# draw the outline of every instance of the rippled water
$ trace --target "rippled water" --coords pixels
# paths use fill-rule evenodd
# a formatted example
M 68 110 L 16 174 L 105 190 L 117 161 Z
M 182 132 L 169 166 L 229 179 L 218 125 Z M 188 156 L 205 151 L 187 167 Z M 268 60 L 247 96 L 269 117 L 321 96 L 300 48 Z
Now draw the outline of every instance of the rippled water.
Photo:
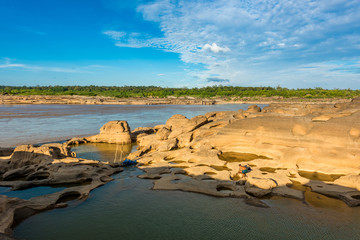
M 258 239 L 360 239 L 360 208 L 350 208 L 340 201 L 322 196 L 314 195 L 308 203 L 291 199 L 277 198 L 262 200 L 272 207 L 266 209 L 253 207 L 245 204 L 242 199 L 230 198 L 218 198 L 200 194 L 177 191 L 151 191 L 152 181 L 136 178 L 142 171 L 134 167 L 127 167 L 125 171 L 114 176 L 115 180 L 91 192 L 90 197 L 85 201 L 72 201 L 69 207 L 62 209 L 56 209 L 38 214 L 26 220 L 16 227 L 14 231 L 14 236 L 20 239 L 35 240 L 50 239 L 54 240 L 67 239 L 79 240 L 102 239 Z M 66 116 L 50 117 L 49 126 L 61 133 L 60 137 L 71 136 L 81 130 L 86 134 L 97 132 L 101 125 L 109 120 L 120 119 L 128 120 L 132 128 L 139 126 L 149 126 L 165 122 L 167 118 L 176 113 L 181 113 L 189 117 L 215 110 L 235 110 L 246 106 L 227 105 L 219 106 L 161 106 L 137 107 L 132 113 L 130 109 L 121 111 L 121 107 L 110 106 L 111 110 L 107 110 L 98 115 L 97 109 L 101 106 L 82 106 L 91 110 L 91 114 L 84 110 L 70 110 L 79 106 L 61 106 L 61 112 L 76 112 Z M 105 161 L 117 161 L 133 150 L 134 146 L 122 146 L 103 144 L 84 144 L 72 149 L 77 152 L 78 157 L 94 159 Z M 30 125 L 38 119 L 46 123 L 47 116 L 31 116 L 23 122 L 27 127 L 23 127 L 24 131 L 36 132 L 36 126 Z M 38 141 L 45 141 L 44 137 L 52 138 L 58 136 L 45 128 L 38 128 L 40 137 Z M 22 195 L 17 196 L 27 198 L 39 194 L 36 189 Z M 21 117 L 14 117 L 13 126 L 21 128 Z M 64 123 L 64 119 L 73 122 L 69 127 Z M 1 188 L 0 194 L 7 192 L 7 188 Z M 0 131 L 5 132 L 3 125 Z M 57 111 L 48 106 L 53 112 Z M 12 137 L 16 135 L 8 133 Z

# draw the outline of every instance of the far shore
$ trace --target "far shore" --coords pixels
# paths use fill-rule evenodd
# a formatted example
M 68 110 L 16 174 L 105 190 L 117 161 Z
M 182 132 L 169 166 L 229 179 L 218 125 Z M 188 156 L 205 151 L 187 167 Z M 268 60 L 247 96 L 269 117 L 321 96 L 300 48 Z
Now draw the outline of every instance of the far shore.
M 324 104 L 328 103 L 329 104 L 349 102 L 351 101 L 351 99 L 339 98 L 285 98 L 276 96 L 272 97 L 247 97 L 241 98 L 237 97 L 221 98 L 208 98 L 182 97 L 152 98 L 151 97 L 145 98 L 120 98 L 96 96 L 62 95 L 0 95 L 0 104 L 4 105 L 7 104 L 11 105 L 12 104 L 80 104 L 119 105 L 203 105 L 226 104 L 260 104 L 283 103 L 293 103 L 314 104 L 319 103 Z

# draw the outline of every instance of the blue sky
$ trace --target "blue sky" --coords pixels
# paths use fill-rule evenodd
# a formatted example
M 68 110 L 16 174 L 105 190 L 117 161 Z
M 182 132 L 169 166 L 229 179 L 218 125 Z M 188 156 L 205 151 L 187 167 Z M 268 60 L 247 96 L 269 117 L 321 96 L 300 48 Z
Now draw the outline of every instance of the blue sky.
M 241 86 L 280 86 L 294 88 L 322 87 L 360 89 L 360 0 L 286 0 L 280 1 L 266 0 L 262 1 L 250 0 L 150 0 L 64 0 L 60 1 L 38 0 L 0 0 L 0 85 L 117 85 L 153 85 L 167 87 L 199 87 L 217 84 Z

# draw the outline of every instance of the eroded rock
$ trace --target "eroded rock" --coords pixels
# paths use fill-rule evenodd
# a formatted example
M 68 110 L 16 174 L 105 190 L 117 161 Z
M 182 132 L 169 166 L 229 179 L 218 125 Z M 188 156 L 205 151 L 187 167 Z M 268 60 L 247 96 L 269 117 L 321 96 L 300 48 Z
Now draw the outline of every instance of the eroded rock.
M 118 120 L 119 121 L 111 121 L 107 123 L 100 128 L 100 134 L 92 136 L 85 138 L 90 142 L 102 142 L 106 143 L 125 144 L 129 144 L 132 142 L 131 137 L 131 133 L 130 128 L 127 122 Z

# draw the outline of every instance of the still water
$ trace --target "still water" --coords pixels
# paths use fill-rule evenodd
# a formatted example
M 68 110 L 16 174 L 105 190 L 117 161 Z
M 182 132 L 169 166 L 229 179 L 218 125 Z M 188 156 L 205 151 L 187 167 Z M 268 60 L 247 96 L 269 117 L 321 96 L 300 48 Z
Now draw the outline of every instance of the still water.
M 360 239 L 360 208 L 348 208 L 343 202 L 325 197 L 315 198 L 307 204 L 297 200 L 280 198 L 264 200 L 271 208 L 259 208 L 246 205 L 242 199 L 228 198 L 218 198 L 200 194 L 177 191 L 165 191 L 151 190 L 152 181 L 136 178 L 143 172 L 135 167 L 127 167 L 123 172 L 114 176 L 115 180 L 91 192 L 89 199 L 85 201 L 73 201 L 66 209 L 56 209 L 36 215 L 26 220 L 15 228 L 14 234 L 18 239 L 39 240 L 58 240 L 67 239 L 78 240 L 101 239 L 180 239 L 308 239 Z M 79 157 L 109 161 L 113 161 L 115 156 L 119 153 L 119 149 L 116 145 L 104 144 L 85 144 L 73 148 Z M 130 145 L 121 149 L 125 157 L 134 146 Z
M 21 144 L 30 144 L 61 140 L 77 136 L 83 136 L 92 135 L 98 133 L 101 126 L 112 120 L 127 120 L 131 128 L 154 126 L 158 124 L 164 124 L 168 118 L 175 114 L 180 113 L 190 118 L 211 111 L 217 111 L 247 109 L 248 104 L 229 104 L 227 105 L 159 105 L 75 105 L 0 105 L 0 147 L 4 147 L 15 146 Z M 258 105 L 262 107 L 266 105 Z
M 20 239 L 34 240 L 87 239 L 247 239 L 360 239 L 360 208 L 350 208 L 340 201 L 316 196 L 306 203 L 297 200 L 280 198 L 263 200 L 271 207 L 266 209 L 254 207 L 245 204 L 242 199 L 213 197 L 200 194 L 177 191 L 151 191 L 152 181 L 136 178 L 142 171 L 134 167 L 127 167 L 124 172 L 114 175 L 115 180 L 97 189 L 93 190 L 86 201 L 72 201 L 67 208 L 48 211 L 36 215 L 24 221 L 14 229 L 14 236 Z M 79 135 L 89 135 L 97 132 L 102 125 L 111 120 L 127 120 L 132 128 L 162 124 L 172 115 L 178 113 L 191 117 L 211 111 L 246 109 L 247 105 L 183 106 L 137 106 L 53 105 L 0 106 L 0 136 L 7 136 L 5 140 L 1 138 L 0 146 L 12 146 L 20 143 L 39 142 L 62 139 Z M 122 146 L 103 144 L 85 144 L 73 148 L 78 157 L 107 161 L 113 161 L 133 151 L 135 146 Z M 11 192 L 6 189 L 0 189 L 0 194 L 20 197 L 26 199 L 30 197 L 61 190 L 62 189 L 37 188 L 30 190 Z

